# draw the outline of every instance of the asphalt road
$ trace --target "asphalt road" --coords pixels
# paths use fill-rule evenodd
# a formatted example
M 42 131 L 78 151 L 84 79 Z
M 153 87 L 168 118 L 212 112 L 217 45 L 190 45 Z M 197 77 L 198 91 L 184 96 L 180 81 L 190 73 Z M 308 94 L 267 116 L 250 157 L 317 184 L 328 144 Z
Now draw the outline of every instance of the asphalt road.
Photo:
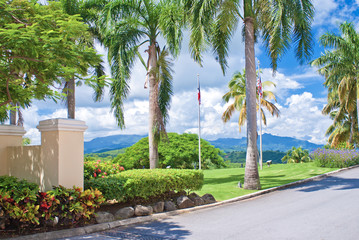
M 277 240 L 286 239 L 310 240 L 323 239 L 344 240 L 359 239 L 359 167 L 350 170 L 344 171 L 318 181 L 314 181 L 287 189 L 274 192 L 247 200 L 179 215 L 153 222 L 119 228 L 84 236 L 68 238 L 73 240 L 78 239 L 134 239 L 138 240 L 167 239 L 215 240 L 228 239 L 248 239 L 252 240 L 261 239 L 273 239 Z

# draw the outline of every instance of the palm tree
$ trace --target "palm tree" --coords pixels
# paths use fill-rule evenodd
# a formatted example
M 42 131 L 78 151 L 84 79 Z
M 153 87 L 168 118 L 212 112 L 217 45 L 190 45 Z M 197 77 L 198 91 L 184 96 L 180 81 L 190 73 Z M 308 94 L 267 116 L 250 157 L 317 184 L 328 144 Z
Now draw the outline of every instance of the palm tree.
M 308 162 L 312 159 L 310 159 L 308 150 L 304 149 L 300 148 L 302 147 L 295 148 L 297 147 L 292 147 L 292 149 L 286 152 L 288 153 L 282 158 L 282 162 L 293 163 L 301 163 Z
M 239 111 L 240 112 L 238 124 L 239 124 L 239 131 L 241 131 L 241 128 L 245 123 L 247 115 L 246 112 L 246 101 L 245 70 L 243 70 L 243 74 L 240 72 L 236 72 L 228 84 L 230 91 L 223 96 L 223 100 L 227 103 L 232 99 L 234 100 L 232 104 L 230 104 L 222 115 L 222 119 L 224 122 L 228 122 L 232 116 L 235 111 Z M 274 116 L 279 117 L 280 111 L 274 104 L 265 99 L 272 99 L 276 101 L 275 95 L 271 91 L 267 91 L 263 90 L 263 95 L 261 99 L 261 106 L 263 106 Z M 264 113 L 263 108 L 261 108 L 261 114 L 264 125 L 266 125 L 266 117 Z M 263 87 L 271 85 L 274 86 L 276 85 L 270 81 L 266 81 L 262 83 Z M 259 96 L 257 91 L 257 101 L 259 103 Z M 259 108 L 259 104 L 257 103 L 257 110 Z
M 302 63 L 309 58 L 312 52 L 312 35 L 310 31 L 314 13 L 314 8 L 310 0 L 210 0 L 204 1 L 186 0 L 185 5 L 187 9 L 191 26 L 191 36 L 190 43 L 193 58 L 201 64 L 202 60 L 201 54 L 207 42 L 211 44 L 216 57 L 222 68 L 224 73 L 227 66 L 228 45 L 231 37 L 236 30 L 236 27 L 240 19 L 244 24 L 243 34 L 245 42 L 246 95 L 246 107 L 248 123 L 247 126 L 247 149 L 244 188 L 249 189 L 260 189 L 260 184 L 257 165 L 257 146 L 256 141 L 257 137 L 256 114 L 256 73 L 254 43 L 259 39 L 259 34 L 261 34 L 265 46 L 271 59 L 271 65 L 274 71 L 277 69 L 277 62 L 290 46 L 292 39 L 296 46 L 296 56 Z
M 314 66 L 320 67 L 318 72 L 326 78 L 325 84 L 328 88 L 328 99 L 329 103 L 333 97 L 337 97 L 337 104 L 330 109 L 338 109 L 337 114 L 338 117 L 335 117 L 333 125 L 337 126 L 340 119 L 344 113 L 348 114 L 348 120 L 341 123 L 350 123 L 350 131 L 349 138 L 347 139 L 349 144 L 352 144 L 357 141 L 356 139 L 358 135 L 358 92 L 358 81 L 357 77 L 359 73 L 359 35 L 355 30 L 353 24 L 345 22 L 340 25 L 341 34 L 340 36 L 333 33 L 327 33 L 321 36 L 320 41 L 323 46 L 334 50 L 326 51 L 322 55 L 311 63 Z M 343 125 L 343 129 L 347 129 L 347 127 Z M 329 113 L 329 110 L 324 113 Z
M 175 58 L 179 53 L 182 37 L 182 28 L 184 19 L 183 8 L 180 1 L 173 1 L 165 0 L 161 1 L 149 0 L 90 0 L 87 4 L 87 6 L 97 11 L 97 17 L 96 24 L 100 33 L 102 42 L 108 49 L 108 58 L 111 65 L 111 70 L 114 80 L 112 84 L 110 92 L 111 96 L 111 105 L 120 128 L 124 127 L 123 103 L 130 91 L 128 84 L 130 77 L 132 68 L 136 59 L 139 59 L 147 71 L 145 86 L 149 85 L 149 147 L 150 169 L 158 167 L 158 144 L 160 137 L 160 133 L 165 131 L 165 125 L 168 118 L 168 112 L 172 91 L 172 75 L 171 63 L 168 59 L 171 54 Z M 147 61 L 145 61 L 140 53 L 139 48 L 145 44 L 148 44 L 147 55 Z M 159 36 L 164 38 L 169 48 L 160 48 L 158 41 Z

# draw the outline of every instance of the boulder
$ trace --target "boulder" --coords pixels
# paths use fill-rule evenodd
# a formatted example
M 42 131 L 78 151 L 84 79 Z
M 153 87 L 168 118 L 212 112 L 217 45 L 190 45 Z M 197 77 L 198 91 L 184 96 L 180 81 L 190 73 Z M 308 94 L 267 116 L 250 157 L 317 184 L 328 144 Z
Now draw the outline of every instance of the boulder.
M 189 208 L 190 207 L 194 207 L 195 205 L 193 201 L 186 196 L 181 196 L 177 198 L 177 205 L 179 209 Z
M 203 201 L 204 199 L 204 204 L 206 204 L 215 203 L 216 201 L 214 197 L 212 197 L 214 196 L 210 194 L 206 194 L 202 196 Z
M 151 215 L 153 212 L 153 208 L 150 206 L 148 206 L 136 205 L 134 211 L 135 215 L 138 216 L 144 216 Z
M 204 200 L 197 194 L 196 193 L 192 193 L 187 197 L 193 201 L 195 206 L 199 206 L 204 204 Z
M 153 208 L 153 212 L 155 213 L 159 213 L 164 211 L 164 203 L 165 202 L 161 201 L 156 203 L 151 207 Z
M 172 211 L 177 209 L 175 204 L 171 201 L 166 201 L 164 204 L 164 210 L 167 211 Z
M 106 212 L 97 212 L 95 216 L 95 218 L 97 222 L 98 223 L 102 223 L 114 221 L 115 219 L 113 214 Z
M 134 216 L 135 212 L 134 208 L 130 207 L 126 207 L 119 209 L 115 214 L 115 216 L 114 214 L 115 219 L 126 219 Z
M 3 212 L 1 205 L 0 208 L 0 229 L 3 230 L 5 229 L 5 225 L 6 219 L 4 211 Z

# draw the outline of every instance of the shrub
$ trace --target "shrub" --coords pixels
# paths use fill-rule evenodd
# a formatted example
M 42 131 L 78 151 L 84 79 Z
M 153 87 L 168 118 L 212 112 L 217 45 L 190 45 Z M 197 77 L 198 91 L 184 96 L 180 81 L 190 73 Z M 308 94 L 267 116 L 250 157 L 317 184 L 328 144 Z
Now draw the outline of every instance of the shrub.
M 93 161 L 85 162 L 84 165 L 84 179 L 88 180 L 92 178 L 103 178 L 107 176 L 115 174 L 125 170 L 124 167 L 116 163 L 112 163 L 107 161 L 96 160 L 98 161 Z
M 119 201 L 127 201 L 136 198 L 141 198 L 146 199 L 160 195 L 172 191 L 180 192 L 181 191 L 187 191 L 200 190 L 203 184 L 203 171 L 194 170 L 166 169 L 142 169 L 140 170 L 130 170 L 111 176 L 99 179 L 95 179 L 87 180 L 85 184 L 86 187 L 96 187 L 102 192 L 107 200 L 115 199 Z
M 317 149 L 311 153 L 311 157 L 313 158 L 316 165 L 322 167 L 341 168 L 351 166 L 358 164 L 359 164 L 359 152 L 353 149 Z
M 311 161 L 308 150 L 304 149 L 300 148 L 302 147 L 295 148 L 297 147 L 292 147 L 292 149 L 288 151 L 287 151 L 286 155 L 282 158 L 282 162 L 293 163 L 302 163 Z
M 59 187 L 55 187 L 52 191 L 44 192 L 38 192 L 38 185 L 22 180 L 20 181 L 13 177 L 0 177 L 1 181 L 0 192 L 0 205 L 3 209 L 10 222 L 6 223 L 16 226 L 20 229 L 30 225 L 36 225 L 43 224 L 49 219 L 53 220 L 55 217 L 59 217 L 59 224 L 68 225 L 74 224 L 91 218 L 95 210 L 105 200 L 100 191 L 90 189 L 82 192 L 80 188 L 67 189 L 61 186 Z M 13 188 L 12 190 L 11 186 L 22 186 L 17 189 Z M 9 183 L 8 185 L 4 184 L 5 182 Z

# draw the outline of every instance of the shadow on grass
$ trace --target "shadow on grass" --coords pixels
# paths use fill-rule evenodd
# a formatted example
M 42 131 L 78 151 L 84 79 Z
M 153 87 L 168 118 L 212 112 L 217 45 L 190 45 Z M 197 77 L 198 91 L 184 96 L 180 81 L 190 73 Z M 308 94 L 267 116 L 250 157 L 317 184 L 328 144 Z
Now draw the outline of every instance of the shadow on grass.
M 190 231 L 183 229 L 183 227 L 177 224 L 170 222 L 156 221 L 146 223 L 139 225 L 131 226 L 123 228 L 117 228 L 103 232 L 102 235 L 116 239 L 144 240 L 165 239 L 183 239 L 187 236 L 191 235 Z
M 314 181 L 307 183 L 303 185 L 299 185 L 291 187 L 293 189 L 298 189 L 298 191 L 307 192 L 311 192 L 328 189 L 333 188 L 331 189 L 338 190 L 344 190 L 359 189 L 359 179 L 353 178 L 355 179 L 349 178 L 343 178 L 334 176 L 330 176 L 328 177 L 318 181 Z
M 204 180 L 204 184 L 214 185 L 217 184 L 222 184 L 226 183 L 233 182 L 243 181 L 244 177 L 244 174 L 237 174 L 235 175 L 230 175 L 225 177 L 219 178 L 207 178 Z

